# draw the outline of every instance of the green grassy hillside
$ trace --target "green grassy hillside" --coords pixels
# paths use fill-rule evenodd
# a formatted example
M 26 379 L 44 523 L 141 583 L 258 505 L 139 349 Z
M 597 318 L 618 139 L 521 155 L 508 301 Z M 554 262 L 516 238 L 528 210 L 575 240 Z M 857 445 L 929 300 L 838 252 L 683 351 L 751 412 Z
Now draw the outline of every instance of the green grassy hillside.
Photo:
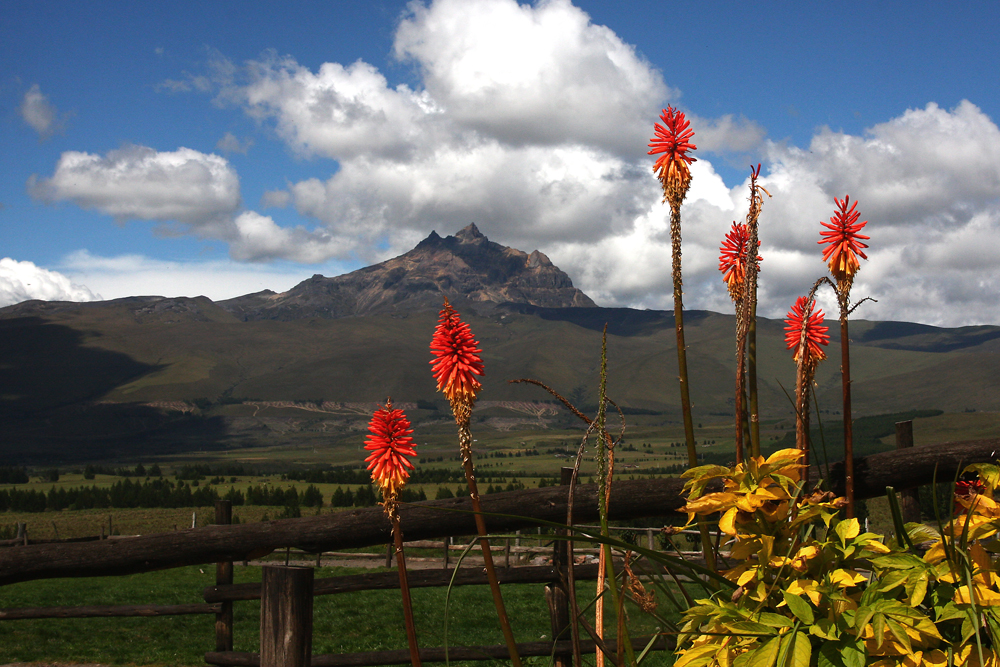
M 91 304 L 23 304 L 0 311 L 0 418 L 4 426 L 0 450 L 9 454 L 29 451 L 44 458 L 88 458 L 89 446 L 117 456 L 141 446 L 162 455 L 195 449 L 217 450 L 261 440 L 285 444 L 344 436 L 363 428 L 367 406 L 330 406 L 335 403 L 369 405 L 390 395 L 397 401 L 421 404 L 423 419 L 448 421 L 430 374 L 428 345 L 437 315 L 431 312 L 353 318 L 242 322 L 207 299 L 133 299 Z M 507 384 L 510 379 L 527 377 L 541 380 L 584 406 L 595 404 L 601 330 L 608 323 L 609 395 L 623 406 L 659 413 L 662 424 L 679 417 L 675 338 L 671 312 L 597 308 L 549 309 L 522 306 L 496 310 L 484 316 L 463 312 L 480 342 L 487 371 L 481 400 L 497 402 L 548 400 L 548 395 L 534 387 Z M 995 410 L 1000 392 L 1000 327 L 937 328 L 901 323 L 851 322 L 854 411 L 857 416 L 933 408 L 951 413 Z M 693 310 L 685 315 L 693 404 L 697 420 L 722 421 L 732 412 L 734 317 Z M 758 351 L 762 417 L 785 420 L 793 413 L 782 388 L 793 387 L 794 365 L 783 343 L 783 322 L 760 319 Z M 821 409 L 835 416 L 840 400 L 839 345 L 835 335 L 826 361 L 819 367 L 817 393 Z M 569 426 L 565 417 L 535 418 L 500 405 L 492 416 L 495 428 L 516 427 L 519 419 L 549 426 Z M 303 410 L 303 402 L 328 405 L 322 410 Z

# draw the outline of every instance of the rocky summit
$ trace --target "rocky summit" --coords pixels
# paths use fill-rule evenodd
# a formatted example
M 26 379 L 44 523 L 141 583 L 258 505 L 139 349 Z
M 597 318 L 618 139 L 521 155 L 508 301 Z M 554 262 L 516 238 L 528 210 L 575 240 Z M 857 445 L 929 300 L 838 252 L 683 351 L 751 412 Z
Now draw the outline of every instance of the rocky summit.
M 477 310 L 489 310 L 501 304 L 522 304 L 550 308 L 595 306 L 593 301 L 573 285 L 571 279 L 538 250 L 528 253 L 490 241 L 473 223 L 451 236 L 441 237 L 435 231 L 410 251 L 398 257 L 335 278 L 316 275 L 282 294 L 266 291 L 217 302 L 220 306 L 243 320 L 292 320 L 306 318 L 332 319 L 375 314 L 400 313 L 440 308 L 443 297 L 466 307 L 470 305 Z

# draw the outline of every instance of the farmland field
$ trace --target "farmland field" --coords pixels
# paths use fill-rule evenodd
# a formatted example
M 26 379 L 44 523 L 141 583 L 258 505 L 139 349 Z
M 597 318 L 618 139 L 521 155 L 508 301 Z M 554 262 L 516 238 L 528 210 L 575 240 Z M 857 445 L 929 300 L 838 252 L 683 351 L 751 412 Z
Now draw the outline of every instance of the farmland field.
M 41 662 L 153 665 L 204 665 L 204 652 L 214 649 L 214 618 L 209 615 L 149 618 L 105 619 L 59 619 L 0 621 L 0 663 Z M 213 566 L 203 566 L 112 578 L 52 580 L 21 583 L 2 588 L 0 607 L 64 606 L 91 604 L 177 604 L 201 602 L 201 590 L 215 583 Z M 406 649 L 402 612 L 397 591 L 368 591 L 315 598 L 313 653 L 327 653 Z M 503 644 L 487 586 L 459 587 L 452 591 L 448 620 L 449 646 Z M 542 585 L 505 585 L 504 594 L 518 642 L 546 640 L 551 632 Z M 426 646 L 444 646 L 445 589 L 417 589 L 412 592 L 419 639 Z M 234 650 L 257 652 L 260 602 L 247 601 L 234 603 Z M 260 580 L 260 568 L 235 566 L 235 583 Z M 654 626 L 634 609 L 629 621 L 633 634 L 652 631 Z M 345 568 L 319 568 L 316 577 L 328 577 L 359 572 Z M 657 666 L 671 664 L 670 657 L 664 653 L 642 663 Z M 592 582 L 588 582 L 578 598 L 584 607 L 592 595 Z M 548 659 L 528 659 L 526 665 L 548 664 Z M 452 664 L 492 666 L 500 661 Z

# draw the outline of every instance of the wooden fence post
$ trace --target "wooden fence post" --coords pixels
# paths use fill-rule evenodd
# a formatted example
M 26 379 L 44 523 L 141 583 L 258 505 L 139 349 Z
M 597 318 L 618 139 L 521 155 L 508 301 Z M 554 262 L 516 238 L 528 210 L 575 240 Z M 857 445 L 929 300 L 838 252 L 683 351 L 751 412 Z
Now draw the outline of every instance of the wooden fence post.
M 898 494 L 901 513 L 904 522 L 921 522 L 918 488 L 900 490 Z M 908 420 L 895 423 L 896 435 L 896 449 L 900 450 L 914 447 L 912 421 Z
M 215 626 L 216 648 L 217 652 L 233 651 L 233 601 L 222 602 L 221 610 L 216 614 Z M 215 524 L 220 525 L 230 525 L 232 520 L 232 505 L 230 500 L 217 500 L 215 504 Z M 229 585 L 233 583 L 233 562 L 218 562 L 216 569 L 216 585 Z
M 559 576 L 559 581 L 547 584 L 545 588 L 545 598 L 549 608 L 552 639 L 554 641 L 567 639 L 568 630 L 570 619 L 570 610 L 567 589 L 569 558 L 568 544 L 565 540 L 555 539 L 553 547 L 553 565 Z M 572 652 L 567 653 L 557 653 L 553 656 L 555 667 L 569 667 L 572 663 Z M 562 467 L 560 485 L 568 486 L 572 478 L 573 468 Z M 559 530 L 556 535 L 566 535 L 566 530 Z
M 260 629 L 260 667 L 310 667 L 312 654 L 313 568 L 273 566 L 263 566 L 262 572 L 261 624 Z
M 447 570 L 449 567 L 449 550 L 451 539 L 450 537 L 444 537 L 443 540 L 444 548 L 443 569 Z

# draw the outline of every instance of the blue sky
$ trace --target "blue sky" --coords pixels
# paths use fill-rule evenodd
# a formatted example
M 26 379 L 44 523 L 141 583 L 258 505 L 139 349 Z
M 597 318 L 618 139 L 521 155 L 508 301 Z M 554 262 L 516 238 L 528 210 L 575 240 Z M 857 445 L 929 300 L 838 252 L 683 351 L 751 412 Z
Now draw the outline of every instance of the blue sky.
M 518 5 L 510 0 L 441 0 L 434 2 L 284 2 L 9 3 L 0 27 L 0 231 L 0 306 L 29 298 L 80 299 L 146 294 L 230 297 L 267 288 L 282 291 L 315 273 L 333 275 L 405 252 L 433 229 L 449 235 L 473 220 L 490 239 L 528 251 L 540 248 L 600 304 L 670 309 L 667 221 L 645 146 L 660 108 L 672 103 L 691 116 L 699 160 L 684 213 L 685 306 L 728 312 L 731 306 L 716 266 L 717 248 L 732 221 L 745 216 L 748 166 L 760 161 L 770 194 L 762 218 L 762 314 L 779 317 L 825 271 L 815 242 L 838 197 L 857 199 L 872 245 L 853 293 L 878 298 L 858 316 L 946 325 L 1000 324 L 1000 92 L 997 85 L 999 10 L 997 3 L 710 3 L 557 1 Z

